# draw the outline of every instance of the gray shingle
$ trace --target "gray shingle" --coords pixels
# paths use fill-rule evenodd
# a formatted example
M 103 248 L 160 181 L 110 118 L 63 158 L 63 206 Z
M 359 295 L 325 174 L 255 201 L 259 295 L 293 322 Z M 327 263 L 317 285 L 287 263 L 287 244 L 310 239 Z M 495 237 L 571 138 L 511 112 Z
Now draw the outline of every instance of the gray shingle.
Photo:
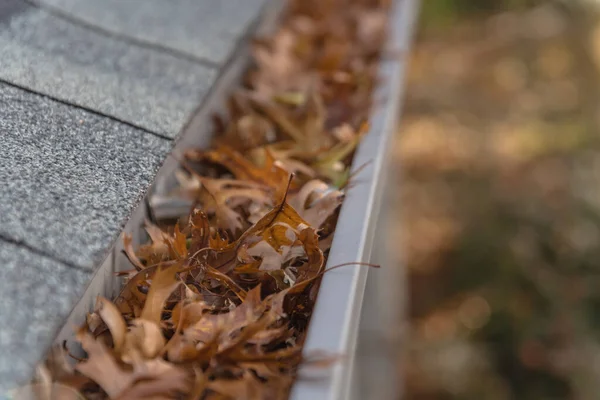
M 0 292 L 2 296 L 0 303 L 0 382 L 0 399 L 6 390 L 27 382 L 38 362 L 52 341 L 54 336 L 64 321 L 78 297 L 91 277 L 91 273 L 75 270 L 51 259 L 34 254 L 16 245 L 0 241 L 0 259 L 2 263 L 0 270 Z
M 0 83 L 0 208 L 0 235 L 19 241 L 66 262 L 92 269 L 103 258 L 135 205 L 150 184 L 158 167 L 168 152 L 172 143 L 121 123 Z
M 0 393 L 26 381 L 98 265 L 107 254 L 133 208 L 150 185 L 158 168 L 173 143 L 144 130 L 174 138 L 213 83 L 218 71 L 175 53 L 179 52 L 221 64 L 233 50 L 239 38 L 259 12 L 264 0 L 185 0 L 105 1 L 47 0 L 47 4 L 109 32 L 172 49 L 173 53 L 136 45 L 125 39 L 97 32 L 20 0 L 0 0 L 0 79 L 12 84 L 0 83 L 0 283 Z M 39 92 L 63 101 L 58 101 L 31 92 Z M 64 102 L 97 111 L 91 112 Z
M 220 64 L 224 61 L 233 49 L 238 39 L 253 19 L 258 15 L 265 0 L 132 0 L 43 0 L 39 3 L 50 5 L 67 14 L 111 32 L 163 46 Z
M 0 78 L 45 94 L 101 112 L 174 138 L 217 76 L 217 71 L 196 63 L 153 50 L 135 46 L 119 40 L 98 34 L 90 30 L 77 26 L 37 8 L 28 6 L 8 19 L 0 20 L 0 46 L 2 53 L 0 60 Z

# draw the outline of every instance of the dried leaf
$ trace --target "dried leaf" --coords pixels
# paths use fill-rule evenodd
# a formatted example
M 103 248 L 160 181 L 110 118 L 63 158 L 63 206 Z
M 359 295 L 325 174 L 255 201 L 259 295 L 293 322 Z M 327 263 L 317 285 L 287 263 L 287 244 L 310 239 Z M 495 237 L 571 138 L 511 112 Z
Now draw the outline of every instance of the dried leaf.
M 292 205 L 307 222 L 311 226 L 320 228 L 323 224 L 337 209 L 341 204 L 344 198 L 344 193 L 331 187 L 324 182 L 319 180 L 313 180 L 306 183 L 301 189 L 296 196 L 292 197 L 290 201 Z
M 224 395 L 231 399 L 241 399 L 239 400 L 248 399 L 259 399 L 264 397 L 261 394 L 264 385 L 250 374 L 245 374 L 241 379 L 221 379 L 212 381 L 207 384 L 207 387 L 211 390 L 222 395 Z
M 156 400 L 162 399 L 169 400 L 176 398 L 181 394 L 189 392 L 191 385 L 191 381 L 188 373 L 183 369 L 174 367 L 172 364 L 168 364 L 158 360 L 151 363 L 146 363 L 142 364 L 145 370 L 139 369 L 135 372 L 139 378 L 144 377 L 152 377 L 155 379 L 140 379 L 132 386 L 120 394 L 117 400 L 147 400 L 151 399 Z M 160 369 L 156 368 L 156 364 L 160 366 Z M 154 371 L 151 369 L 158 369 Z
M 255 183 L 235 180 L 200 178 L 202 189 L 199 196 L 200 201 L 203 205 L 206 212 L 215 212 L 217 219 L 217 226 L 235 233 L 243 229 L 243 219 L 241 215 L 232 208 L 243 202 L 250 201 L 262 204 L 270 204 L 272 199 L 267 195 L 264 187 Z
M 324 251 L 330 248 L 339 207 L 350 179 L 350 159 L 368 128 L 368 120 L 387 11 L 378 2 L 353 0 L 334 1 L 290 0 L 288 13 L 281 26 L 271 37 L 254 43 L 252 53 L 256 64 L 249 70 L 243 87 L 228 98 L 228 119 L 215 118 L 216 138 L 212 150 L 188 149 L 175 175 L 180 188 L 167 194 L 158 192 L 149 201 L 170 211 L 153 210 L 153 222 L 144 224 L 150 240 L 135 251 L 130 235 L 124 235 L 124 252 L 136 269 L 119 273 L 129 279 L 113 304 L 99 297 L 97 311 L 86 318 L 90 326 L 82 328 L 77 335 L 89 357 L 77 363 L 75 373 L 66 366 L 40 369 L 47 384 L 60 375 L 60 381 L 87 388 L 85 393 L 95 400 L 118 399 L 278 399 L 287 396 L 300 364 L 328 367 L 333 358 L 302 359 L 302 345 L 321 276 L 326 272 Z
M 165 303 L 174 290 L 179 286 L 181 282 L 177 277 L 177 273 L 179 269 L 179 265 L 176 264 L 171 266 L 163 268 L 159 267 L 152 278 L 152 283 L 142 311 L 141 318 L 159 325 L 161 319 L 161 315 L 163 311 Z
M 129 260 L 139 272 L 146 267 L 143 264 L 139 259 L 135 253 L 132 243 L 132 236 L 125 233 L 123 237 L 124 250 Z
M 147 359 L 151 359 L 157 356 L 162 350 L 166 343 L 159 325 L 151 321 L 143 319 L 137 319 L 132 321 L 131 326 L 126 336 L 124 350 L 121 359 L 128 364 L 135 364 L 140 358 Z
M 125 321 L 117 307 L 107 299 L 102 297 L 98 297 L 96 307 L 98 313 L 110 331 L 112 338 L 114 349 L 118 354 L 120 352 L 124 344 L 127 327 Z
M 87 361 L 79 362 L 76 366 L 76 370 L 96 382 L 111 398 L 115 398 L 132 384 L 133 380 L 133 374 L 127 372 L 120 367 L 111 353 L 100 341 L 96 341 L 83 327 L 77 334 L 77 338 L 88 355 Z
M 215 149 L 206 152 L 198 151 L 189 151 L 185 154 L 187 159 L 193 161 L 206 161 L 224 166 L 239 180 L 253 182 L 266 186 L 276 193 L 280 191 L 282 186 L 286 188 L 289 178 L 289 174 L 277 165 L 275 161 L 270 154 L 266 154 L 264 163 L 261 167 L 256 166 L 235 150 L 225 145 L 221 145 Z
M 169 247 L 167 243 L 166 234 L 160 228 L 148 221 L 145 221 L 145 229 L 151 239 L 151 243 L 141 246 L 137 253 L 143 260 L 146 260 L 148 265 L 154 265 L 161 261 L 165 260 L 169 258 Z

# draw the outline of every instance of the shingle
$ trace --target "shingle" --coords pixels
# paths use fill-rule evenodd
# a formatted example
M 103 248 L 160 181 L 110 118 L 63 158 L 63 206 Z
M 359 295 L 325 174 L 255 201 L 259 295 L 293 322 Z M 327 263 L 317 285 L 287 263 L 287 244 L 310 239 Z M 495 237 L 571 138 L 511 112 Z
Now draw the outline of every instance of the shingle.
M 50 5 L 67 14 L 111 32 L 167 47 L 202 59 L 206 59 L 221 64 L 233 50 L 237 40 L 260 12 L 265 0 L 132 0 L 42 0 L 41 3 Z
M 53 260 L 30 252 L 16 245 L 0 241 L 0 260 L 2 264 L 0 271 L 0 344 L 0 398 L 8 390 L 27 382 L 37 364 L 52 341 L 55 334 L 62 326 L 69 312 L 91 277 L 91 273 L 70 268 Z
M 156 171 L 170 149 L 172 142 L 102 116 L 97 115 L 0 83 L 0 197 L 0 235 L 22 242 L 60 260 L 91 269 L 102 260 L 135 205 L 149 186 Z
M 197 63 L 154 50 L 135 46 L 123 41 L 105 36 L 75 25 L 35 7 L 28 6 L 13 13 L 11 18 L 0 19 L 0 78 L 42 93 L 95 110 L 174 138 L 209 88 L 217 74 L 216 70 L 208 68 Z M 21 0 L 6 0 L 12 2 Z

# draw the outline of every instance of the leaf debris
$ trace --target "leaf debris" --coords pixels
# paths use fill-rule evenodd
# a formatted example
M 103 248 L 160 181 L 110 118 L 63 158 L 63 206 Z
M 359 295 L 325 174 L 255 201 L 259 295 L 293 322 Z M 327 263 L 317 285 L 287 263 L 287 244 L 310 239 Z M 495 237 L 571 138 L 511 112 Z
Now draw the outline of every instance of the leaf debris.
M 344 198 L 352 155 L 368 126 L 367 122 L 378 57 L 385 35 L 385 1 L 365 0 L 292 0 L 279 30 L 273 36 L 255 41 L 252 48 L 254 64 L 247 73 L 245 85 L 230 96 L 228 119 L 216 117 L 215 143 L 211 150 L 188 149 L 176 177 L 181 185 L 176 194 L 194 202 L 192 211 L 175 223 L 145 223 L 149 242 L 135 250 L 130 236 L 124 236 L 124 250 L 134 269 L 125 274 L 126 284 L 114 302 L 98 297 L 96 310 L 88 315 L 87 323 L 78 330 L 76 337 L 88 355 L 76 364 L 74 372 L 50 368 L 68 353 L 63 348 L 53 352 L 46 365 L 54 378 L 77 389 L 91 399 L 285 399 L 300 364 L 327 365 L 336 357 L 319 355 L 315 361 L 302 359 L 302 344 L 334 230 L 338 210 Z

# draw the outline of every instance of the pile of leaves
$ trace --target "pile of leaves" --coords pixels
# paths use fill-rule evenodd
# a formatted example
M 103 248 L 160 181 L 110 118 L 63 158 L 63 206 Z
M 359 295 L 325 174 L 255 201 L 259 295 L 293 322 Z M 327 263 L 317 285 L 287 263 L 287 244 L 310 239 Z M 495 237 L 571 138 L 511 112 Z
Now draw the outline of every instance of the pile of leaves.
M 123 274 L 127 283 L 114 301 L 98 298 L 96 308 L 75 335 L 88 356 L 72 366 L 65 361 L 69 349 L 55 349 L 42 369 L 47 379 L 74 387 L 90 399 L 245 399 L 254 398 L 277 399 L 286 397 L 300 364 L 324 365 L 333 358 L 326 356 L 302 357 L 302 344 L 333 235 L 338 210 L 348 187 L 351 157 L 366 129 L 380 48 L 384 39 L 387 5 L 377 1 L 343 0 L 291 0 L 279 29 L 270 37 L 252 42 L 254 65 L 248 72 L 243 86 L 230 96 L 228 118 L 216 117 L 214 146 L 209 150 L 189 149 L 182 158 L 177 176 L 180 184 L 176 194 L 194 202 L 189 214 L 174 221 L 146 221 L 145 229 L 151 240 L 136 250 L 130 237 L 124 236 L 125 251 L 133 267 Z

